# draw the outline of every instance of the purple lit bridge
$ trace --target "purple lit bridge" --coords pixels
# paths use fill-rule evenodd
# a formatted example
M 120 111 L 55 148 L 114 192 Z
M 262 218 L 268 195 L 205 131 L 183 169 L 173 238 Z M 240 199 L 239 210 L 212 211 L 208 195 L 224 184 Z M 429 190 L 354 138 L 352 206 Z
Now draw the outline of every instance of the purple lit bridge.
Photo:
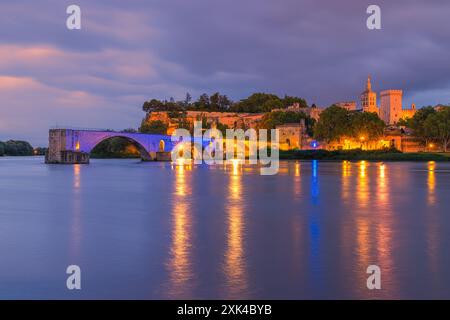
M 119 132 L 106 130 L 84 129 L 49 129 L 49 149 L 46 158 L 46 163 L 65 163 L 69 164 L 82 163 L 89 163 L 89 154 L 98 144 L 110 138 L 119 137 L 126 139 L 135 145 L 140 152 L 142 159 L 147 161 L 156 160 L 167 161 L 171 160 L 171 152 L 175 145 L 171 140 L 171 136 L 165 135 Z

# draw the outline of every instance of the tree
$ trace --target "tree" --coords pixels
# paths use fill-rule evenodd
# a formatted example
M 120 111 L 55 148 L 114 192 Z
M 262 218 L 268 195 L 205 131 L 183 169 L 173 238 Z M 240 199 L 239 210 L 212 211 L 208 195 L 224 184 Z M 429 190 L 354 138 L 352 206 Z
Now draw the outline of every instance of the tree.
M 314 128 L 314 136 L 316 139 L 324 141 L 328 143 L 338 140 L 342 137 L 347 135 L 351 132 L 350 117 L 350 113 L 348 110 L 335 105 L 332 105 L 321 113 L 319 120 L 316 124 Z
M 366 112 L 356 112 L 350 114 L 350 126 L 351 130 L 350 134 L 353 138 L 357 139 L 368 140 L 374 140 L 378 139 L 383 136 L 385 127 L 386 126 L 383 120 L 382 121 L 376 113 Z
M 413 135 L 421 141 L 423 145 L 428 146 L 429 142 L 433 140 L 433 136 L 429 134 L 431 134 L 430 130 L 426 130 L 425 123 L 428 117 L 432 115 L 436 114 L 436 110 L 432 106 L 426 107 L 420 109 L 415 113 L 413 117 L 402 121 L 401 125 L 404 125 L 409 128 L 413 131 Z
M 0 156 L 4 156 L 5 152 L 5 143 L 0 141 Z
M 210 101 L 210 111 L 227 111 L 231 104 L 231 102 L 226 95 L 222 95 L 218 92 L 215 93 L 209 97 Z
M 196 103 L 194 103 L 196 109 L 199 110 L 209 110 L 210 108 L 210 97 L 208 96 L 209 95 L 205 93 L 201 95 Z
M 283 104 L 282 100 L 277 96 L 273 94 L 261 93 L 255 93 L 247 98 L 242 100 L 231 107 L 231 111 L 240 112 L 256 113 L 263 112 L 268 112 L 276 108 L 282 108 Z
M 233 102 L 225 95 L 220 95 L 219 98 L 219 106 L 220 110 L 224 111 L 228 111 L 228 110 L 231 106 Z
M 444 151 L 447 152 L 450 142 L 450 108 L 447 107 L 435 113 L 430 114 L 426 119 L 424 123 L 425 134 L 430 137 L 431 137 L 440 143 Z
M 24 141 L 23 141 L 10 140 L 5 143 L 4 150 L 4 154 L 12 156 L 29 156 L 33 155 L 33 148 L 28 142 Z
M 192 99 L 192 97 L 188 91 L 186 94 L 186 96 L 184 102 L 184 107 L 187 108 L 190 106 Z
M 159 100 L 155 99 L 151 99 L 150 101 L 145 101 L 142 108 L 143 108 L 143 111 L 147 113 L 153 111 L 159 110 L 163 108 L 164 104 L 164 103 Z
M 140 133 L 160 134 L 166 134 L 167 132 L 168 126 L 163 121 L 157 120 L 147 122 L 144 120 L 139 129 Z

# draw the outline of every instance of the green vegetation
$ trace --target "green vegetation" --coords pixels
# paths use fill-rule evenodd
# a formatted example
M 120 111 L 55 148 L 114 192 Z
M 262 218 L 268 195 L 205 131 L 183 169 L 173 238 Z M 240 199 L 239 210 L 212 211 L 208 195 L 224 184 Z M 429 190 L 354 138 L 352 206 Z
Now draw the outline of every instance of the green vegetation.
M 8 155 L 9 156 L 29 156 L 33 155 L 33 148 L 28 142 L 24 141 L 12 140 L 11 140 L 4 142 L 0 142 L 0 156 Z
M 438 111 L 431 107 L 424 107 L 426 108 L 419 109 L 413 117 L 401 122 L 401 124 L 413 130 L 413 135 L 419 139 L 424 146 L 428 146 L 432 143 L 437 143 L 446 153 L 450 144 L 450 107 L 444 107 Z
M 307 103 L 304 99 L 296 97 L 285 96 L 284 98 L 280 98 L 276 95 L 272 94 L 260 93 L 256 93 L 241 101 L 234 104 L 230 107 L 230 111 L 238 112 L 259 113 L 265 112 L 269 112 L 274 109 L 283 108 L 287 108 L 295 103 L 299 103 L 300 107 L 307 107 Z
M 285 96 L 281 98 L 274 94 L 260 93 L 255 93 L 248 97 L 238 102 L 233 102 L 225 95 L 216 92 L 210 96 L 204 92 L 196 101 L 192 101 L 192 96 L 187 92 L 186 97 L 183 101 L 176 101 L 172 98 L 163 101 L 155 99 L 152 99 L 145 102 L 142 107 L 144 112 L 161 111 L 188 111 L 186 110 L 211 112 L 215 111 L 222 112 L 234 112 L 257 113 L 268 112 L 277 108 L 286 108 L 297 102 L 301 107 L 308 107 L 306 101 L 300 97 Z
M 450 161 L 450 154 L 430 153 L 404 153 L 391 149 L 371 151 L 364 151 L 360 149 L 353 149 L 355 150 L 337 151 L 315 150 L 304 150 L 280 151 L 280 159 L 289 160 L 356 160 L 379 161 Z
M 425 128 L 425 122 L 429 115 L 435 114 L 436 110 L 430 106 L 419 109 L 413 117 L 405 120 L 401 119 L 399 125 L 407 127 L 413 130 L 414 135 L 425 147 L 433 140 L 432 136 L 428 135 L 429 133 Z
M 314 137 L 319 140 L 329 143 L 333 141 L 337 141 L 342 138 L 347 137 L 357 139 L 361 139 L 365 141 L 371 141 L 379 139 L 383 135 L 385 127 L 385 123 L 380 119 L 376 113 L 360 112 L 349 111 L 346 109 L 333 105 L 321 113 L 319 121 L 318 121 L 314 128 Z
M 166 134 L 168 126 L 162 121 L 158 120 L 147 122 L 146 123 L 144 118 L 138 132 L 152 134 Z
M 94 158 L 139 158 L 140 154 L 137 148 L 134 143 L 129 140 L 125 138 L 119 137 L 115 137 L 110 139 L 107 139 L 98 144 L 91 152 L 91 157 Z
M 446 108 L 442 110 L 428 116 L 424 124 L 426 134 L 432 137 L 434 141 L 440 144 L 444 152 L 447 152 L 450 142 L 450 108 Z

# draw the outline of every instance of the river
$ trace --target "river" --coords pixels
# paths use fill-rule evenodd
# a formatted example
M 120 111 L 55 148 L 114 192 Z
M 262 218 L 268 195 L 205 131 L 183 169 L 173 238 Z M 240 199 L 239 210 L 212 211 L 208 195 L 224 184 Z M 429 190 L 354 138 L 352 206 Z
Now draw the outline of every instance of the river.
M 450 163 L 416 162 L 381 163 L 373 162 L 281 162 L 279 173 L 274 176 L 260 176 L 258 168 L 247 165 L 221 166 L 141 162 L 137 160 L 92 160 L 90 165 L 45 165 L 43 157 L 0 157 L 0 298 L 51 299 L 112 298 L 139 299 L 351 299 L 450 298 Z M 77 264 L 81 269 L 81 290 L 68 290 L 66 286 L 66 267 Z M 378 265 L 381 271 L 381 290 L 369 290 L 366 285 L 368 265 Z

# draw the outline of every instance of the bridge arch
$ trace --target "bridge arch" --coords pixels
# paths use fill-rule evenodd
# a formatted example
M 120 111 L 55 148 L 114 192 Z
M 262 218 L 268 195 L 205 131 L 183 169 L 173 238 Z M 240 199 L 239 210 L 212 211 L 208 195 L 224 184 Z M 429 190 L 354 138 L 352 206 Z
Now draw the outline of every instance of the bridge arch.
M 146 149 L 140 142 L 132 137 L 126 136 L 127 135 L 116 134 L 118 135 L 108 136 L 104 137 L 94 144 L 92 146 L 89 151 L 90 154 L 97 146 L 98 146 L 103 142 L 107 141 L 108 140 L 116 138 L 120 138 L 125 140 L 134 145 L 138 150 L 142 159 L 146 161 L 151 161 L 152 159 L 149 152 Z

